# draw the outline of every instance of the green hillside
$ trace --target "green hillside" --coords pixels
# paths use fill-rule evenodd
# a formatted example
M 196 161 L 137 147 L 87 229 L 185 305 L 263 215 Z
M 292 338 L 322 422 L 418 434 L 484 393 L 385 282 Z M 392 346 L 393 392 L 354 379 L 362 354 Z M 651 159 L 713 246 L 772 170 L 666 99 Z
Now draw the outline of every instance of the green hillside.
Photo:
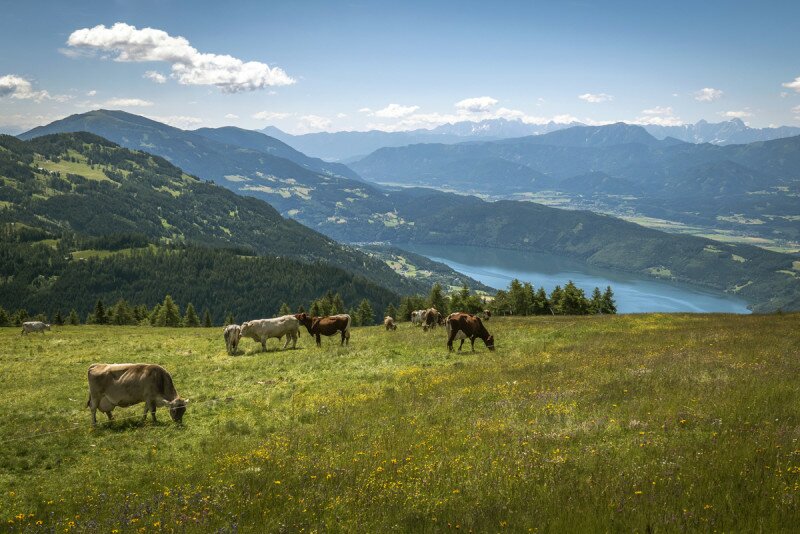
M 255 254 L 295 258 L 307 262 L 321 261 L 346 270 L 397 292 L 410 293 L 428 289 L 417 282 L 398 275 L 382 262 L 336 242 L 289 219 L 285 219 L 269 204 L 251 197 L 243 197 L 225 189 L 187 174 L 160 157 L 125 149 L 91 133 L 48 135 L 24 142 L 10 136 L 0 136 L 0 203 L 0 223 L 14 224 L 16 229 L 37 229 L 42 232 L 41 239 L 58 239 L 63 235 L 93 237 L 113 234 L 136 233 L 159 245 L 189 244 L 207 247 L 243 248 Z
M 279 351 L 273 339 L 264 355 L 255 341 L 243 340 L 244 356 L 227 356 L 220 330 L 119 327 L 66 327 L 41 335 L 20 336 L 18 329 L 0 329 L 0 443 L 0 516 L 6 531 L 163 532 L 436 532 L 446 530 L 469 532 L 654 532 L 671 531 L 784 532 L 800 522 L 800 448 L 798 444 L 800 348 L 796 314 L 760 316 L 698 315 L 644 315 L 515 319 L 493 318 L 487 325 L 497 340 L 497 350 L 489 353 L 478 341 L 475 353 L 447 353 L 442 329 L 425 334 L 405 322 L 393 333 L 378 327 L 353 329 L 349 348 L 327 338 L 320 349 L 303 333 L 297 350 Z M 87 401 L 86 368 L 92 363 L 128 360 L 159 363 L 171 373 L 179 393 L 191 401 L 180 428 L 161 410 L 158 424 L 140 423 L 141 406 L 114 411 L 118 421 L 91 429 Z M 47 395 L 31 395 L 47 382 Z

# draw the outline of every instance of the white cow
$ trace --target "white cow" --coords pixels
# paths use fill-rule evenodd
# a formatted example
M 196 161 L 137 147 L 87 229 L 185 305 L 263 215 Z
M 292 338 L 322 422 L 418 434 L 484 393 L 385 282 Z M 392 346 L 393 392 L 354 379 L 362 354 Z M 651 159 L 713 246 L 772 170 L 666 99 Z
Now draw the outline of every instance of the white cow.
M 144 419 L 150 411 L 153 422 L 156 422 L 155 410 L 161 406 L 169 406 L 170 416 L 176 422 L 180 423 L 185 412 L 187 401 L 179 396 L 175 388 L 170 374 L 161 366 L 153 364 L 92 364 L 88 370 L 89 399 L 87 405 L 91 411 L 93 425 L 96 425 L 96 411 L 99 410 L 107 415 L 108 419 L 112 420 L 112 411 L 116 406 L 126 407 L 145 402 Z
M 51 325 L 40 321 L 27 321 L 22 324 L 22 330 L 21 334 L 27 334 L 31 332 L 39 332 L 44 334 L 45 330 L 51 330 Z
M 420 310 L 416 310 L 411 313 L 411 321 L 413 326 L 420 326 L 422 325 L 426 310 L 421 308 Z
M 241 325 L 232 324 L 225 327 L 224 332 L 224 337 L 228 353 L 232 355 L 236 353 L 241 336 Z
M 262 344 L 262 350 L 266 352 L 266 341 L 270 338 L 280 338 L 287 335 L 283 348 L 286 349 L 290 341 L 292 342 L 292 348 L 296 348 L 296 342 L 299 336 L 299 320 L 293 315 L 286 315 L 278 318 L 251 320 L 246 322 L 241 325 L 241 336 L 250 338 Z

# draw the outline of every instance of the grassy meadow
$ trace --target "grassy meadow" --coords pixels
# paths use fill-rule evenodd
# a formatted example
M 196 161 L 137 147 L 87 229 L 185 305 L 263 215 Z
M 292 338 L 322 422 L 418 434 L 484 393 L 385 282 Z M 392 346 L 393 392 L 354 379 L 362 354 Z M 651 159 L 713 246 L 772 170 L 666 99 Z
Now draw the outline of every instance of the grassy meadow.
M 21 336 L 17 328 L 0 328 L 0 527 L 10 532 L 218 532 L 557 531 L 787 531 L 800 526 L 800 315 L 755 316 L 650 314 L 606 317 L 494 318 L 486 324 L 498 341 L 495 353 L 476 342 L 476 352 L 447 353 L 443 329 L 427 334 L 403 322 L 395 333 L 375 327 L 353 329 L 350 346 L 342 348 L 331 337 L 318 350 L 304 331 L 297 350 L 280 351 L 277 340 L 269 340 L 266 354 L 252 340 L 242 340 L 243 355 L 227 356 L 220 329 L 166 329 L 139 327 L 55 327 L 44 335 Z M 191 401 L 181 427 L 160 410 L 158 424 L 140 422 L 142 406 L 115 410 L 116 422 L 91 429 L 85 369 L 93 362 L 151 362 L 169 369 L 180 394 Z

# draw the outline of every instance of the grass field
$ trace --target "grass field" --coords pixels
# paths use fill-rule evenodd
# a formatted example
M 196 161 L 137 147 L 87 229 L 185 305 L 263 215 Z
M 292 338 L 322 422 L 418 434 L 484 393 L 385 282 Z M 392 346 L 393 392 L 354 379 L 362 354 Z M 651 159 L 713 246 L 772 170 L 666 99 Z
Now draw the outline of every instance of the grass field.
M 497 339 L 498 350 L 490 353 L 478 340 L 475 353 L 447 353 L 443 331 L 425 334 L 405 323 L 394 333 L 375 327 L 354 329 L 349 349 L 328 340 L 318 350 L 304 332 L 298 350 L 278 351 L 272 339 L 267 353 L 258 353 L 254 341 L 243 340 L 244 355 L 227 356 L 220 329 L 163 329 L 139 327 L 61 327 L 42 335 L 19 336 L 19 329 L 0 329 L 0 525 L 10 532 L 224 532 L 551 531 L 789 531 L 800 525 L 800 315 L 760 316 L 700 315 L 643 315 L 572 318 L 492 319 L 487 325 Z M 163 410 L 158 425 L 140 422 L 140 406 L 114 412 L 119 421 L 91 429 L 87 400 L 86 368 L 92 362 L 149 362 L 163 364 L 172 374 L 179 392 L 191 401 L 182 426 L 174 425 Z

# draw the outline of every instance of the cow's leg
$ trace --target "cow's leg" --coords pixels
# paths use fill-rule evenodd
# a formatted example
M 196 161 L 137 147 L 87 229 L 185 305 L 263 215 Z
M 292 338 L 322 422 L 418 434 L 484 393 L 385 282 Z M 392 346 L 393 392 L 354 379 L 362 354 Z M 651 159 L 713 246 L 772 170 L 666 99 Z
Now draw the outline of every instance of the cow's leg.
M 471 345 L 471 349 L 473 353 L 475 350 L 474 348 L 475 336 L 471 336 L 470 339 Z
M 316 345 L 319 347 L 321 347 L 321 337 L 319 333 L 317 333 L 316 336 Z
M 150 405 L 149 401 L 145 401 L 144 404 L 144 408 L 142 421 L 146 423 L 148 413 L 150 409 Z
M 262 338 L 261 340 L 262 348 L 262 352 L 266 352 L 266 344 L 267 338 Z
M 97 410 L 97 404 L 99 403 L 93 402 L 93 400 L 90 395 L 89 404 L 90 409 L 91 413 L 92 421 L 93 426 L 96 426 L 97 422 L 96 414 Z
M 156 402 L 152 402 L 150 406 L 150 412 L 152 420 L 153 423 L 157 423 L 156 414 L 156 410 L 157 406 Z
M 453 341 L 458 331 L 457 329 L 452 329 L 448 337 L 447 346 L 449 351 L 453 351 Z
M 460 345 L 458 349 L 459 353 L 462 350 L 464 342 L 464 339 L 461 339 L 460 341 Z
M 297 332 L 292 333 L 292 348 L 295 349 L 296 347 L 296 343 L 298 339 L 299 335 L 299 331 Z
M 286 339 L 284 344 L 282 350 L 284 350 L 287 348 L 290 341 L 292 337 L 292 335 L 291 333 L 287 333 L 286 335 Z

